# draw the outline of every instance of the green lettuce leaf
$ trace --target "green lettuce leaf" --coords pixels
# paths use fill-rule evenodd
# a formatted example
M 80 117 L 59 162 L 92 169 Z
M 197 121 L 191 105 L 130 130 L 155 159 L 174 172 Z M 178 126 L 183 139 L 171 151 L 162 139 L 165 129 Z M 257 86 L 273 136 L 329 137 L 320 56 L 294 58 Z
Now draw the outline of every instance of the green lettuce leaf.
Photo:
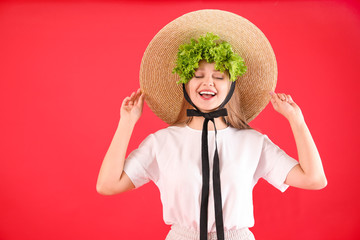
M 230 76 L 230 81 L 236 81 L 237 78 L 241 76 L 246 72 L 247 68 L 243 59 L 238 54 L 234 53 L 230 44 L 224 41 L 220 42 L 220 37 L 212 33 L 208 33 L 204 36 L 200 36 L 198 40 L 193 39 L 188 43 L 181 45 L 177 54 L 176 66 L 172 72 L 178 74 L 181 79 L 176 83 L 186 83 L 192 79 L 196 70 L 199 66 L 199 61 L 204 60 L 210 63 L 215 62 L 215 69 L 222 72 L 228 71 Z

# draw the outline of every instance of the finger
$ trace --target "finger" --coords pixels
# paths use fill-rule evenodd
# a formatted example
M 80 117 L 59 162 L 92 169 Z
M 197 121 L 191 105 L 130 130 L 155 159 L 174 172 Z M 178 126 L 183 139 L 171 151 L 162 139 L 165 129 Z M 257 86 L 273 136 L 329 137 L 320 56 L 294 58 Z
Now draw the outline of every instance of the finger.
M 281 96 L 280 97 L 281 101 L 283 101 L 289 103 L 293 103 L 294 102 L 291 97 L 290 95 L 286 94 L 280 94 Z
M 281 101 L 277 93 L 273 92 L 270 92 L 271 98 L 271 100 L 270 98 L 272 104 L 274 108 L 277 108 L 279 103 L 281 102 Z
M 273 107 L 276 108 L 277 108 L 278 105 L 275 98 L 271 98 L 271 100 L 270 100 L 272 104 Z
M 133 104 L 136 105 L 138 101 L 138 96 L 136 92 L 136 96 L 135 94 L 133 101 Z
M 281 93 L 279 93 L 277 94 L 278 98 L 282 101 L 285 101 L 286 99 L 285 94 Z
M 269 93 L 271 97 L 270 100 L 271 102 L 275 102 L 276 98 L 276 94 L 273 92 L 271 92 Z
M 136 92 L 134 99 L 134 103 L 136 106 L 138 102 L 141 95 L 141 92 L 139 88 Z
M 135 105 L 140 107 L 141 108 L 142 108 L 144 100 L 144 96 L 145 94 L 140 91 L 138 96 L 137 97 L 135 104 Z
M 289 95 L 285 94 L 286 102 L 289 103 L 290 103 L 290 100 Z
M 281 98 L 282 94 L 280 93 L 275 93 L 273 94 L 273 98 L 275 102 L 275 103 L 280 104 L 282 102 Z
M 288 95 L 289 99 L 290 104 L 291 103 L 295 103 L 294 102 L 292 98 L 291 95 Z
M 285 102 L 289 103 L 290 99 L 289 99 L 288 95 L 284 94 L 285 100 Z
M 130 99 L 133 100 L 134 100 L 135 92 L 132 92 L 130 96 Z
M 141 94 L 139 98 L 139 102 L 138 100 L 139 104 L 139 107 L 143 108 L 144 101 L 145 95 L 146 94 L 142 93 Z
M 133 101 L 134 100 L 135 92 L 132 92 L 129 97 L 128 97 L 130 101 Z
M 271 94 L 271 98 L 270 100 L 274 109 L 277 109 L 278 107 L 278 102 L 276 101 L 280 101 L 278 98 L 277 94 L 273 93 Z
M 288 100 L 287 95 L 284 93 L 283 92 L 281 99 L 282 102 L 287 102 Z
M 271 99 L 274 99 L 274 101 L 277 97 L 278 99 L 277 93 L 276 93 L 272 91 L 270 92 L 269 93 L 271 97 Z
M 130 99 L 130 97 L 125 97 L 122 102 L 122 106 L 126 106 L 128 103 Z
M 286 101 L 286 95 L 283 93 L 282 93 L 280 98 L 282 102 L 283 101 Z

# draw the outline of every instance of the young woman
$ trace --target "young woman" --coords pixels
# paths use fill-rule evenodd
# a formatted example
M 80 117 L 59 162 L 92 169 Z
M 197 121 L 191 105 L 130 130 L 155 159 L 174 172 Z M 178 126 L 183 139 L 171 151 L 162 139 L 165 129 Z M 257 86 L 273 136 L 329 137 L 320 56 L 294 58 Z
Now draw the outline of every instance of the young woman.
M 173 226 L 166 239 L 170 240 L 175 239 L 229 239 L 246 240 L 255 238 L 248 228 L 253 226 L 252 190 L 259 178 L 263 178 L 281 191 L 285 191 L 288 186 L 292 186 L 305 189 L 321 189 L 327 184 L 320 157 L 314 142 L 307 127 L 300 109 L 290 95 L 274 93 L 277 72 L 275 59 L 271 47 L 263 34 L 251 23 L 237 15 L 219 10 L 203 10 L 184 15 L 170 23 L 157 34 L 149 45 L 144 55 L 141 68 L 140 79 L 143 92 L 139 89 L 123 100 L 120 112 L 121 118 L 114 137 L 100 169 L 97 185 L 98 192 L 107 195 L 118 194 L 141 186 L 151 180 L 159 187 L 164 210 L 164 221 Z M 248 124 L 265 106 L 270 99 L 275 110 L 285 117 L 289 122 L 294 135 L 298 152 L 298 161 L 292 158 L 269 140 L 267 136 L 252 129 Z M 144 98 L 155 113 L 171 126 L 149 135 L 126 159 L 125 153 L 134 127 L 141 116 Z M 171 72 L 178 73 L 177 78 L 169 77 Z M 209 33 L 210 30 L 216 32 L 219 36 Z M 159 47 L 164 51 L 163 55 L 159 53 Z M 182 83 L 183 89 L 174 83 Z M 238 53 L 243 53 L 244 60 Z

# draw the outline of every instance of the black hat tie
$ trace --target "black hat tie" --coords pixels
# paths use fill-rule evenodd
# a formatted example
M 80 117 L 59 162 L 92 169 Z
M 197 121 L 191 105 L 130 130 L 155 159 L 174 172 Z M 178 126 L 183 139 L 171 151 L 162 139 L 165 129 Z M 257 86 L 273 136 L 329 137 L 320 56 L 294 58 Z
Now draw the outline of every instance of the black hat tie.
M 214 119 L 220 117 L 228 116 L 227 109 L 223 108 L 225 104 L 229 101 L 234 91 L 235 86 L 235 82 L 232 82 L 229 92 L 223 103 L 219 106 L 218 110 L 210 112 L 204 113 L 199 110 L 192 102 L 185 89 L 185 84 L 183 84 L 183 90 L 185 99 L 196 109 L 187 109 L 187 116 L 201 116 L 205 118 L 204 120 L 202 132 L 202 147 L 201 151 L 202 159 L 202 193 L 201 198 L 200 221 L 200 240 L 207 240 L 208 226 L 208 208 L 210 171 L 209 168 L 208 139 L 208 125 L 209 121 L 212 121 L 214 125 L 215 135 L 215 150 L 213 164 L 213 186 L 215 215 L 217 238 L 219 240 L 224 240 L 224 230 L 223 219 L 222 206 L 221 191 L 220 172 L 219 159 L 217 147 L 217 131 Z

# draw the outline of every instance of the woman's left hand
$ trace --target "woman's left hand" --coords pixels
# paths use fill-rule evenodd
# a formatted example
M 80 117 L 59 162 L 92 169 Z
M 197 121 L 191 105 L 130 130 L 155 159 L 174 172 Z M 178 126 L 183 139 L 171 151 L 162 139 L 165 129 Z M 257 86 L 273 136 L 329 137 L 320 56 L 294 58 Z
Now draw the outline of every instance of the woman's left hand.
M 304 119 L 301 110 L 298 105 L 294 102 L 291 96 L 283 93 L 276 93 L 272 92 L 270 93 L 271 97 L 271 102 L 275 110 L 284 116 L 287 120 L 291 122 L 294 121 L 298 123 L 299 123 L 305 120 Z

